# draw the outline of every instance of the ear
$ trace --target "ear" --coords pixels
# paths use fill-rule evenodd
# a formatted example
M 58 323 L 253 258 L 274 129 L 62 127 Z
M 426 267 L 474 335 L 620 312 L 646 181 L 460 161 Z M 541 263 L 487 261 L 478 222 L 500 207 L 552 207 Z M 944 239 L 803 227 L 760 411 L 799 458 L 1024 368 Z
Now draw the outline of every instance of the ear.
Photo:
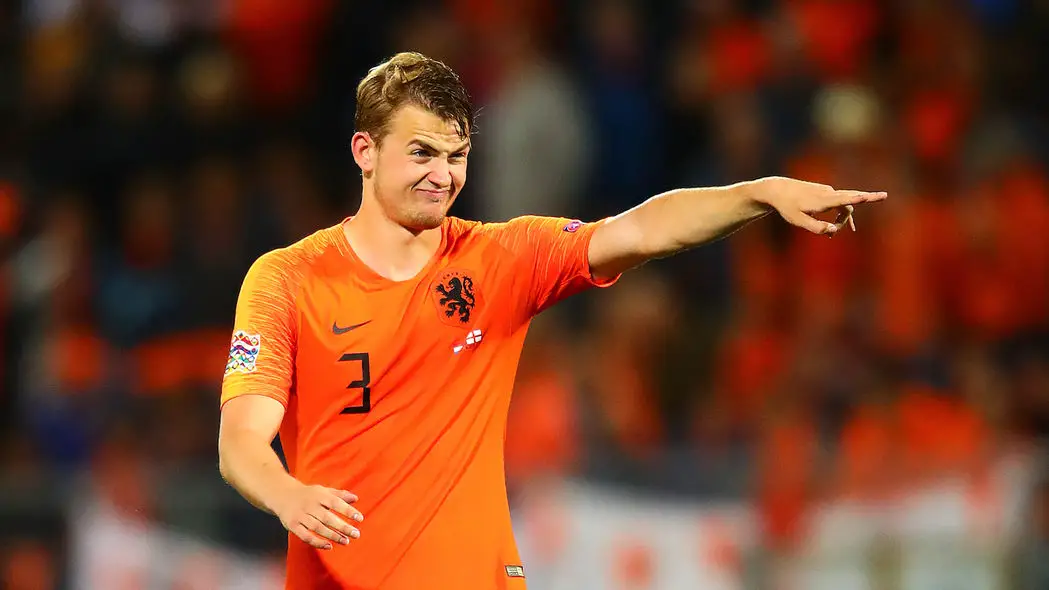
M 351 150 L 356 163 L 364 175 L 368 175 L 374 170 L 376 162 L 378 147 L 372 138 L 369 133 L 357 131 L 353 136 L 351 140 Z

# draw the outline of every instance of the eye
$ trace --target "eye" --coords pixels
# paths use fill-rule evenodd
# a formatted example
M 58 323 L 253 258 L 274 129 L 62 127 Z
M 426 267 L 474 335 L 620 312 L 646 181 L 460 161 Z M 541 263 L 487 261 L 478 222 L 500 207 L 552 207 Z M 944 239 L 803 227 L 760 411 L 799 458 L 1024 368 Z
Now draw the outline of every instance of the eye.
M 411 155 L 415 157 L 424 158 L 429 156 L 429 153 L 425 150 L 421 149 L 417 149 L 413 151 L 412 150 Z
M 466 159 L 467 155 L 465 152 L 460 152 L 453 154 L 451 157 L 452 160 L 456 160 L 460 161 Z

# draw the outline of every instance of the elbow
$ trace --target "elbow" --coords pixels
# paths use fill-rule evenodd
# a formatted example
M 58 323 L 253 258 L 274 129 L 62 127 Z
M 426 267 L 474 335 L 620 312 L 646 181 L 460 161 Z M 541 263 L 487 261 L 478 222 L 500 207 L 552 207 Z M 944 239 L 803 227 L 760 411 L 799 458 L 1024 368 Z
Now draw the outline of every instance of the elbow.
M 228 465 L 228 462 L 223 459 L 220 452 L 218 467 L 220 475 L 225 482 L 228 483 L 230 482 L 230 477 Z
M 225 461 L 220 451 L 218 465 L 219 474 L 226 483 L 230 483 L 230 478 L 228 465 L 228 461 Z
M 218 467 L 220 475 L 224 481 L 231 484 L 231 469 L 229 457 L 229 446 L 227 441 L 225 441 L 223 437 L 220 436 L 218 446 Z

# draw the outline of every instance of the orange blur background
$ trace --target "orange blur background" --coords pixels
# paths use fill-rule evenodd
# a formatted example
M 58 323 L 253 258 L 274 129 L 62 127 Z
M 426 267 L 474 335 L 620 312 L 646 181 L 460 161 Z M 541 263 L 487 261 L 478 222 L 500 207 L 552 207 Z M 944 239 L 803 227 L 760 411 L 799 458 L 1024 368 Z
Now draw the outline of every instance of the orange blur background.
M 65 588 L 233 588 L 239 572 L 269 572 L 250 588 L 275 583 L 285 539 L 278 521 L 254 510 L 221 482 L 216 466 L 217 398 L 240 280 L 254 258 L 355 212 L 361 185 L 349 151 L 356 81 L 395 50 L 415 50 L 442 59 L 459 71 L 481 110 L 468 183 L 452 213 L 492 221 L 527 213 L 599 219 L 674 187 L 716 185 L 779 174 L 851 188 L 890 191 L 889 202 L 857 213 L 858 232 L 820 239 L 767 217 L 730 238 L 632 272 L 614 289 L 577 297 L 537 319 L 521 363 L 507 437 L 507 473 L 523 551 L 537 588 L 940 588 L 938 574 L 968 564 L 979 571 L 949 588 L 1049 588 L 1049 487 L 1043 483 L 1044 438 L 1049 432 L 1049 65 L 1049 3 L 1039 0 L 674 0 L 353 1 L 319 0 L 30 0 L 0 5 L 0 585 L 15 590 Z M 636 506 L 701 522 L 707 550 L 675 558 L 653 548 L 674 534 L 653 515 L 650 530 L 591 553 L 587 511 L 602 494 L 616 494 L 625 514 Z M 847 557 L 825 555 L 827 507 L 856 506 L 861 514 L 897 515 L 915 497 L 926 498 L 948 532 L 916 536 L 879 518 L 835 529 L 842 538 L 878 537 Z M 603 571 L 582 586 L 561 570 L 544 544 L 558 548 L 562 561 Z M 695 515 L 725 505 L 746 515 L 738 530 Z

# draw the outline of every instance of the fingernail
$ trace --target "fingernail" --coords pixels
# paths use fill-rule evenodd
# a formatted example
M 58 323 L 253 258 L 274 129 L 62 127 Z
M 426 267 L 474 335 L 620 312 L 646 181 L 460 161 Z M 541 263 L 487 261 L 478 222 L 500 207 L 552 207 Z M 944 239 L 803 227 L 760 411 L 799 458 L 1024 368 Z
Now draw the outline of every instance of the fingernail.
M 356 539 L 360 537 L 360 532 L 356 530 L 355 530 L 351 532 L 351 536 Z
M 343 537 L 340 539 L 340 543 L 344 545 L 350 544 L 349 543 L 349 538 L 345 537 Z
M 353 515 L 353 519 L 358 522 L 362 522 L 364 518 L 362 514 L 358 513 Z
M 326 544 L 324 547 L 325 550 L 330 550 L 332 549 L 332 545 L 329 543 L 330 544 Z

